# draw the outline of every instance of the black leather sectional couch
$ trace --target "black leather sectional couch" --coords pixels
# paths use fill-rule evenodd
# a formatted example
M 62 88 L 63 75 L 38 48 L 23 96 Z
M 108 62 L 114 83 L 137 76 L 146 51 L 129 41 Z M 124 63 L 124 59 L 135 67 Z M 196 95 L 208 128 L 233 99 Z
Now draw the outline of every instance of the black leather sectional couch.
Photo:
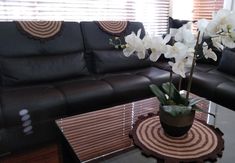
M 220 59 L 214 64 L 209 64 L 204 61 L 204 63 L 198 63 L 195 70 L 193 77 L 193 82 L 191 92 L 192 92 L 202 97 L 204 97 L 216 103 L 235 111 L 235 53 L 234 49 L 225 49 L 222 51 L 223 52 L 218 54 L 218 59 Z M 188 78 L 186 78 L 186 81 L 188 81 Z
M 192 86 L 190 92 L 223 106 L 235 111 L 235 55 L 235 51 L 232 49 L 225 49 L 221 52 L 216 52 L 218 56 L 218 60 L 219 61 L 215 62 L 211 60 L 207 61 L 208 60 L 199 61 L 196 64 L 193 75 Z M 163 61 L 159 61 L 161 62 L 155 63 L 155 66 L 166 71 L 170 71 L 170 67 L 167 62 Z M 189 70 L 186 74 L 186 78 L 182 80 L 181 89 L 187 90 L 187 86 L 189 81 Z
M 146 98 L 154 95 L 150 91 L 148 86 L 152 83 L 159 85 L 169 80 L 169 72 L 163 67 L 158 67 L 161 63 L 152 64 L 148 59 L 140 60 L 134 55 L 128 58 L 123 55 L 122 50 L 118 50 L 108 43 L 113 36 L 105 32 L 98 26 L 96 22 L 64 22 L 61 31 L 56 36 L 46 40 L 38 40 L 27 36 L 19 30 L 16 22 L 0 22 L 0 58 L 1 72 L 0 113 L 0 154 L 3 154 L 25 150 L 39 146 L 55 140 L 58 135 L 54 120 L 59 118 L 91 111 L 119 104 Z M 192 91 L 202 96 L 216 101 L 227 106 L 228 102 L 233 110 L 234 109 L 235 85 L 233 75 L 228 77 L 217 70 L 213 65 L 204 64 L 198 66 L 194 78 Z M 143 24 L 136 22 L 129 22 L 127 27 L 122 36 L 129 34 L 133 31 L 137 32 L 138 28 L 142 28 L 142 38 L 144 34 Z M 175 75 L 173 81 L 177 84 L 179 77 Z
M 209 37 L 204 38 L 208 45 L 217 55 L 217 61 L 215 62 L 211 59 L 201 58 L 197 60 L 197 63 L 193 77 L 192 86 L 191 92 L 192 92 L 202 97 L 204 97 L 219 104 L 229 108 L 235 111 L 235 49 L 231 49 L 225 48 L 222 52 L 213 46 L 212 42 Z M 169 23 L 168 21 L 169 29 L 169 33 L 171 28 L 176 29 L 190 21 L 186 20 L 180 20 L 169 17 Z M 169 70 L 169 67 L 167 63 L 163 62 L 164 63 L 158 63 L 156 66 L 164 69 Z M 186 78 L 183 82 L 182 87 L 183 89 L 187 89 L 187 85 L 189 77 L 189 72 Z
M 55 125 L 54 120 L 59 118 L 91 111 L 152 96 L 148 86 L 152 83 L 160 84 L 167 81 L 169 77 L 169 72 L 152 66 L 149 60 L 140 60 L 134 55 L 128 58 L 123 55 L 122 50 L 118 50 L 108 43 L 113 36 L 105 32 L 98 26 L 96 22 L 83 22 L 79 23 L 71 22 L 64 22 L 60 32 L 54 37 L 44 40 L 37 40 L 26 35 L 20 31 L 16 22 L 0 22 L 0 62 L 1 66 L 0 119 L 0 154 L 15 152 L 24 150 L 53 141 L 58 135 Z M 143 24 L 136 22 L 130 22 L 122 35 L 125 36 L 133 31 L 137 32 L 138 28 L 142 28 L 142 37 L 144 34 Z

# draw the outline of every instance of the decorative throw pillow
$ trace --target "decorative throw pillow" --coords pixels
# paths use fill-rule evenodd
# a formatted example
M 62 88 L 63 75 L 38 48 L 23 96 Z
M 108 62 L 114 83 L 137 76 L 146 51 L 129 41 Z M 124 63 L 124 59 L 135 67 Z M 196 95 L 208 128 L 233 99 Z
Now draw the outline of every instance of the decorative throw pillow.
M 219 71 L 227 73 L 233 75 L 235 75 L 235 52 L 231 50 L 226 48 L 226 49 L 223 50 L 222 55 L 218 68 Z

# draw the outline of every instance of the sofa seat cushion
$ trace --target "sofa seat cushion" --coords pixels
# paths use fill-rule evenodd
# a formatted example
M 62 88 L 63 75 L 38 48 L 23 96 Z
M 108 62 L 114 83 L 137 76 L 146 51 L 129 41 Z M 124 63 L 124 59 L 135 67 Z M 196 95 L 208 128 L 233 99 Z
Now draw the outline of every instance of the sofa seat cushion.
M 220 104 L 231 109 L 235 111 L 235 82 L 222 82 L 224 83 L 219 84 L 216 89 L 216 97 L 215 101 Z
M 153 62 L 152 65 L 153 66 L 163 70 L 170 71 L 171 71 L 171 66 L 169 65 L 167 60 L 163 60 L 165 61 L 161 61 Z
M 89 74 L 86 66 L 85 61 L 83 57 L 83 53 L 78 52 L 76 53 L 56 55 L 33 56 L 27 57 L 0 57 L 0 66 L 2 74 L 1 76 L 2 82 L 4 86 L 24 84 L 39 82 L 43 82 L 57 80 L 74 77 L 80 76 Z
M 54 84 L 64 95 L 66 99 L 66 101 L 68 105 L 68 113 L 71 114 L 76 114 L 88 112 L 98 108 L 106 104 L 106 103 L 110 103 L 110 99 L 113 92 L 113 90 L 111 86 L 107 83 L 103 81 L 86 78 L 84 79 L 73 80 L 69 81 L 60 83 L 54 83 Z
M 136 75 L 128 72 L 123 73 L 109 74 L 104 75 L 99 77 L 100 80 L 104 80 L 106 82 L 112 87 L 113 91 L 113 96 L 112 94 L 113 102 L 120 103 L 118 102 L 122 102 L 123 103 L 129 101 L 133 101 L 137 99 L 146 97 L 150 96 L 150 92 L 151 93 L 148 87 L 151 82 L 148 78 L 145 77 L 140 75 Z
M 228 80 L 235 82 L 235 76 L 233 75 L 228 74 L 217 70 L 218 69 L 215 69 L 211 70 L 207 73 L 217 75 L 222 77 Z
M 92 56 L 93 54 L 94 60 L 94 64 L 96 68 L 94 71 L 97 73 L 101 73 L 114 72 L 126 70 L 133 69 L 150 66 L 151 61 L 148 58 L 144 59 L 140 59 L 136 56 L 138 55 L 133 54 L 129 57 L 124 56 L 123 51 L 119 50 L 94 50 Z
M 195 67 L 194 71 L 207 72 L 208 72 L 212 70 L 216 69 L 216 66 L 209 64 L 197 63 Z
M 1 90 L 1 97 L 2 111 L 4 122 L 5 127 L 14 126 L 18 125 L 22 126 L 22 130 L 27 126 L 36 123 L 41 123 L 42 121 L 53 120 L 60 117 L 64 116 L 66 113 L 66 105 L 64 97 L 62 93 L 58 90 L 52 86 L 42 85 L 40 86 L 33 86 L 13 88 L 9 88 Z
M 160 85 L 165 82 L 169 82 L 170 80 L 170 72 L 165 70 L 160 69 L 155 67 L 151 67 L 147 68 L 131 71 L 137 75 L 140 75 L 145 77 L 151 80 L 151 83 L 153 83 L 157 85 Z M 178 75 L 174 74 L 173 75 L 173 81 L 175 84 L 178 83 L 179 77 Z
M 214 96 L 215 98 L 215 93 L 216 87 L 220 84 L 224 82 L 228 82 L 231 81 L 221 76 L 214 74 L 210 74 L 206 72 L 194 72 L 192 82 L 191 92 L 203 97 L 210 99 L 213 101 Z M 187 84 L 188 82 L 189 77 L 187 75 Z

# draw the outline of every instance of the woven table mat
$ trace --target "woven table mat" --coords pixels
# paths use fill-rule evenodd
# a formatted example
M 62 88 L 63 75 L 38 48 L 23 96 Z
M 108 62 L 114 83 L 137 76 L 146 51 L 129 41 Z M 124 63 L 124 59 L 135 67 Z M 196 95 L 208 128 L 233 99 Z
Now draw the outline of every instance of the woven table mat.
M 219 129 L 212 126 L 208 125 L 201 121 L 195 119 L 192 127 L 187 134 L 181 137 L 172 137 L 165 135 L 160 123 L 159 116 L 154 115 L 150 115 L 146 117 L 142 116 L 138 120 L 135 124 L 130 134 L 133 140 L 135 145 L 142 149 L 143 154 L 148 156 L 152 156 L 167 163 L 192 162 L 203 162 L 208 160 L 211 161 L 215 161 L 217 158 L 222 156 L 222 152 L 224 148 L 224 141 L 222 137 L 223 133 Z
M 42 40 L 45 39 L 53 38 L 59 34 L 61 32 L 62 28 L 63 22 L 59 21 L 17 21 L 16 24 L 18 28 L 18 30 L 22 33 L 26 35 L 30 38 Z

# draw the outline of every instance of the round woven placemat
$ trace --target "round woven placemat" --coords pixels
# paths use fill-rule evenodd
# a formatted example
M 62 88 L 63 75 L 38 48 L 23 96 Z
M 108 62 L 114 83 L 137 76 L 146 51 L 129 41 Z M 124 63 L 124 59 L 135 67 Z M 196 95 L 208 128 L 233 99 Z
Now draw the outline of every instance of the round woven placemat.
M 55 37 L 60 32 L 62 28 L 63 22 L 59 21 L 18 21 L 17 24 L 18 29 L 24 34 L 26 34 L 28 37 L 36 39 L 47 39 Z
M 135 145 L 142 149 L 143 153 L 148 156 L 153 156 L 159 159 L 164 160 L 165 163 L 192 162 L 202 162 L 208 160 L 215 161 L 219 155 L 220 158 L 222 155 L 222 151 L 224 148 L 224 141 L 222 137 L 223 133 L 218 129 L 217 129 L 212 126 L 208 125 L 201 121 L 195 119 L 192 127 L 187 134 L 181 137 L 171 137 L 166 135 L 163 130 L 160 123 L 159 116 L 151 115 L 147 117 L 139 117 L 139 120 L 135 124 L 131 133 L 131 137 L 132 137 Z

